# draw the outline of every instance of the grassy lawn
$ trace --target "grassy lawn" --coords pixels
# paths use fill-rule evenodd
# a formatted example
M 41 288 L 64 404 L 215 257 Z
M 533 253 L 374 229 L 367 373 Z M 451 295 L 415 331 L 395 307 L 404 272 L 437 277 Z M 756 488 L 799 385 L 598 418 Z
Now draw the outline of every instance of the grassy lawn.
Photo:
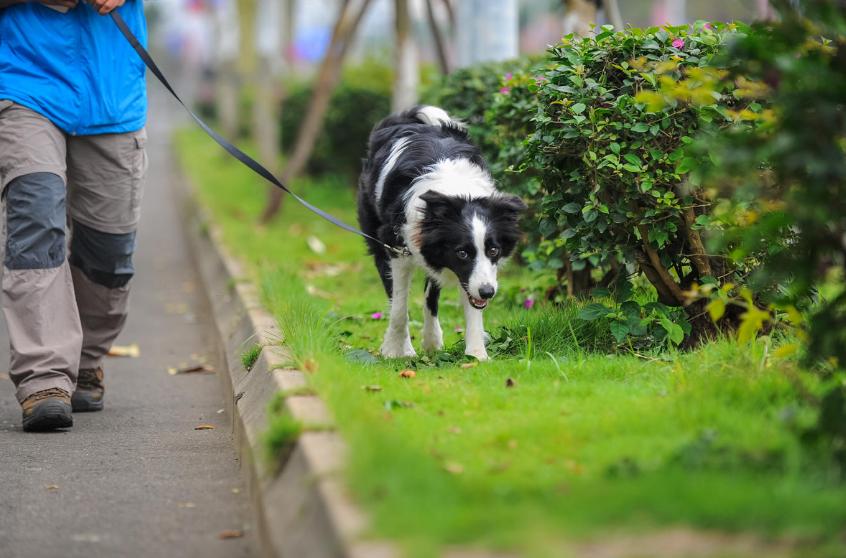
M 717 341 L 691 353 L 612 354 L 609 332 L 577 319 L 577 306 L 523 308 L 519 286 L 532 279 L 515 266 L 500 281 L 507 293 L 486 312 L 486 328 L 494 338 L 494 361 L 480 364 L 463 359 L 458 328 L 463 325 L 455 292 L 444 291 L 442 321 L 448 351 L 411 360 L 383 361 L 373 358 L 381 342 L 387 305 L 378 276 L 361 241 L 289 202 L 279 220 L 267 227 L 255 226 L 267 188 L 195 131 L 178 133 L 176 141 L 187 171 L 223 232 L 228 246 L 248 262 L 269 309 L 275 314 L 299 365 L 308 370 L 313 387 L 327 402 L 352 450 L 347 479 L 356 498 L 372 516 L 374 535 L 399 540 L 412 556 L 432 556 L 454 544 L 510 550 L 529 556 L 562 556 L 572 542 L 681 526 L 724 533 L 753 532 L 764 539 L 803 541 L 789 553 L 805 556 L 844 556 L 846 488 L 829 480 L 803 451 L 787 423 L 804 412 L 795 384 L 816 388 L 814 379 L 798 371 L 792 362 L 775 360 L 769 338 L 741 346 L 730 340 Z M 296 185 L 312 202 L 354 223 L 354 185 L 337 180 L 301 181 Z M 410 306 L 415 346 L 418 350 L 422 315 L 422 277 Z M 416 378 L 400 378 L 399 370 L 416 369 Z

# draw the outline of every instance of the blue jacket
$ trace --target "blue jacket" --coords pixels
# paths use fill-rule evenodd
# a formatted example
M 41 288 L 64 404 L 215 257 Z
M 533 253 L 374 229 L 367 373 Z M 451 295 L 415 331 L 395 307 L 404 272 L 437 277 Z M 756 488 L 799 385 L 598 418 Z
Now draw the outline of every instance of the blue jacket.
M 147 105 L 143 63 L 108 16 L 100 16 L 88 5 L 81 2 L 73 9 L 63 14 L 36 2 L 27 2 L 0 10 L 0 99 L 8 99 L 44 115 L 63 131 L 73 135 L 88 135 L 137 131 L 145 125 Z M 119 10 L 128 25 L 142 43 L 146 44 L 146 26 L 142 0 L 128 0 Z

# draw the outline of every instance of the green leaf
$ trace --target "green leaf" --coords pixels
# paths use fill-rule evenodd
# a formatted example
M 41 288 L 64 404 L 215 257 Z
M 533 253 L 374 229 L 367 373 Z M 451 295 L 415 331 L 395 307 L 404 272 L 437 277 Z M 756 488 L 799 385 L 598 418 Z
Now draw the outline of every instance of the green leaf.
M 684 332 L 681 326 L 673 322 L 665 316 L 661 316 L 660 319 L 660 325 L 666 332 L 668 338 L 672 344 L 678 345 L 684 340 Z
M 631 164 L 640 166 L 642 163 L 640 159 L 635 155 L 631 153 L 626 153 L 628 154 L 623 155 L 627 162 L 631 163 Z
M 606 317 L 608 314 L 612 313 L 612 310 L 604 305 L 599 303 L 591 303 L 582 309 L 578 314 L 578 318 L 587 321 L 594 321 L 598 319 Z
M 709 303 L 706 308 L 713 322 L 717 322 L 725 313 L 726 305 L 722 299 L 716 298 Z
M 583 103 L 575 103 L 571 108 L 572 112 L 576 114 L 580 114 L 584 112 L 587 106 Z
M 581 210 L 581 206 L 575 202 L 570 202 L 565 205 L 561 208 L 565 213 L 574 214 L 578 214 Z
M 641 167 L 633 164 L 628 163 L 624 165 L 623 164 L 623 168 L 628 171 L 634 173 L 641 173 L 642 171 Z
M 638 133 L 644 133 L 648 131 L 649 130 L 649 126 L 644 123 L 640 122 L 631 127 L 631 131 Z
M 630 331 L 628 326 L 626 323 L 618 321 L 612 321 L 610 324 L 610 330 L 616 341 L 620 344 L 626 337 Z

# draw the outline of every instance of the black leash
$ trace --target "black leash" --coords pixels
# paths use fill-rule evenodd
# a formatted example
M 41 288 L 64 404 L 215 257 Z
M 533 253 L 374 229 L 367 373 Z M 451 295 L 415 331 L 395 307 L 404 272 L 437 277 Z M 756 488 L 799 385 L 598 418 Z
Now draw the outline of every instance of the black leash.
M 128 27 L 119 13 L 114 9 L 110 15 L 120 31 L 150 70 L 189 114 L 202 130 L 231 155 L 253 171 L 275 186 L 280 188 L 309 210 L 326 220 L 347 231 L 373 241 L 399 256 L 411 255 L 407 247 L 399 248 L 389 245 L 340 220 L 308 202 L 288 188 L 268 170 L 262 165 L 217 133 L 189 108 L 178 95 L 150 55 Z

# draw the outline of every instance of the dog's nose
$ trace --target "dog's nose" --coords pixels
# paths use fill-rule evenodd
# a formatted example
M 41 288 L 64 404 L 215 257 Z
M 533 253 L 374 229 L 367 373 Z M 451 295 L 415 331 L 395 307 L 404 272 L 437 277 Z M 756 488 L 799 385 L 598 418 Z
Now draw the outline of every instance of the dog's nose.
M 492 298 L 495 294 L 495 289 L 492 285 L 488 284 L 484 284 L 479 287 L 479 294 L 481 298 L 487 300 Z

